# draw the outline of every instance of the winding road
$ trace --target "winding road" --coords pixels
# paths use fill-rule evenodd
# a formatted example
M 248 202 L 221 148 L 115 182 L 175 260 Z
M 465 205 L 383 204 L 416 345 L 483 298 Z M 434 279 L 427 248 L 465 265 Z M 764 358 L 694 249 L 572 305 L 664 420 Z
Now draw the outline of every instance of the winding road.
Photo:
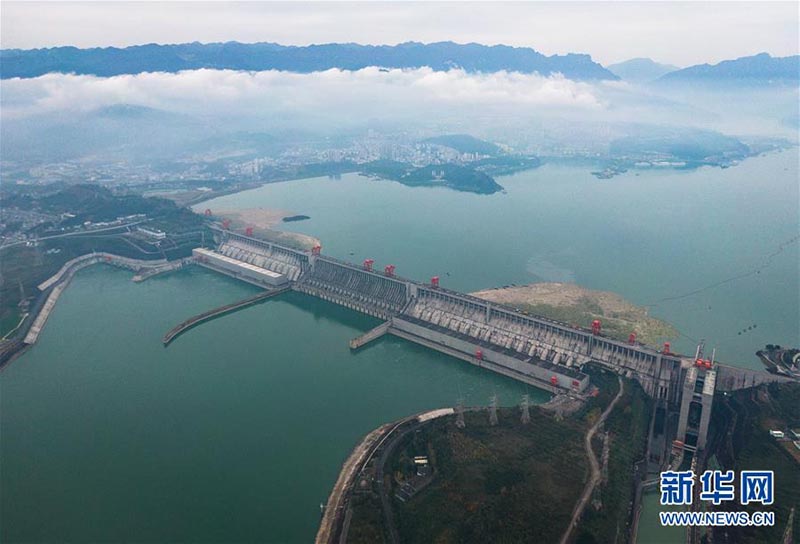
M 569 524 L 560 541 L 560 544 L 567 544 L 572 536 L 574 530 L 596 486 L 601 478 L 601 474 L 600 467 L 592 447 L 592 440 L 596 432 L 604 422 L 615 406 L 618 401 L 624 393 L 624 383 L 618 375 L 619 391 L 615 397 L 597 421 L 589 430 L 585 436 L 584 441 L 586 451 L 590 464 L 591 475 L 575 508 Z
M 0 246 L 0 250 L 28 243 L 36 243 L 47 240 L 69 237 L 91 236 L 101 232 L 106 232 L 111 230 L 126 229 L 130 227 L 138 225 L 146 221 L 147 220 L 142 220 L 134 222 L 120 225 L 106 227 L 90 230 L 71 232 L 60 234 L 40 237 L 32 240 L 25 240 L 14 242 Z

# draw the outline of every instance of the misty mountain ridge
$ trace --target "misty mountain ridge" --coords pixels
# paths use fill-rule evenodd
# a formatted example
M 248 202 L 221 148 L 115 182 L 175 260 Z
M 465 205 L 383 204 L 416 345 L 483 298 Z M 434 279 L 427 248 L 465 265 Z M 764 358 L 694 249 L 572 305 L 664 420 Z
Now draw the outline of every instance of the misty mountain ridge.
M 606 66 L 607 69 L 625 81 L 640 83 L 652 81 L 666 74 L 681 69 L 674 65 L 658 63 L 649 58 L 634 58 L 626 61 Z
M 703 64 L 689 67 L 665 74 L 657 80 L 657 84 L 739 85 L 763 86 L 768 85 L 780 85 L 795 86 L 800 84 L 800 55 L 784 57 L 773 57 L 767 53 L 761 53 L 756 55 L 723 61 L 715 65 Z
M 101 107 L 92 111 L 90 114 L 100 118 L 115 119 L 141 119 L 158 116 L 162 120 L 161 116 L 178 115 L 164 110 L 144 106 L 125 103 L 120 103 L 107 106 Z
M 462 153 L 472 153 L 491 156 L 499 154 L 501 151 L 500 147 L 493 143 L 485 141 L 468 134 L 447 134 L 428 138 L 421 141 L 425 143 L 439 145 L 451 148 Z
M 718 160 L 726 158 L 743 159 L 750 153 L 749 147 L 736 137 L 709 130 L 686 127 L 657 127 L 642 125 L 632 125 L 627 127 L 628 135 L 610 141 L 609 154 L 616 158 L 633 157 L 668 158 L 691 162 L 713 159 Z
M 214 133 L 214 126 L 198 118 L 159 109 L 122 103 L 82 112 L 58 112 L 44 114 L 22 119 L 6 119 L 0 126 L 4 155 L 26 160 L 70 160 L 99 154 L 119 159 L 134 156 L 167 157 L 179 151 L 184 152 L 189 144 Z
M 408 42 L 395 45 L 326 44 L 303 46 L 288 46 L 272 43 L 257 43 L 249 44 L 234 42 L 204 44 L 194 43 L 167 45 L 151 44 L 121 48 L 114 47 L 82 49 L 70 46 L 28 50 L 14 49 L 0 50 L 0 76 L 4 79 L 16 77 L 29 78 L 53 72 L 72 73 L 83 75 L 110 76 L 148 72 L 174 72 L 204 68 L 253 71 L 274 70 L 307 73 L 331 69 L 356 70 L 372 66 L 387 68 L 415 68 L 428 67 L 439 72 L 459 68 L 468 72 L 485 72 L 510 71 L 548 76 L 557 73 L 574 80 L 615 80 L 619 78 L 585 54 L 544 55 L 530 48 L 501 45 L 488 46 L 475 43 L 461 44 L 450 42 L 429 43 Z

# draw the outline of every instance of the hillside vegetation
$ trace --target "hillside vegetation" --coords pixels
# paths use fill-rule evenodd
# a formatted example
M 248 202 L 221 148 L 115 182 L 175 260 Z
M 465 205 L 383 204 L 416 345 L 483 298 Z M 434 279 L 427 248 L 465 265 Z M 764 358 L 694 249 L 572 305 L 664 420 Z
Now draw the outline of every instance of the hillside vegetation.
M 553 417 L 535 409 L 531 409 L 531 422 L 527 425 L 521 425 L 519 409 L 500 410 L 498 426 L 490 426 L 487 412 L 467 413 L 465 430 L 456 429 L 452 418 L 428 425 L 416 439 L 416 449 L 426 442 L 435 454 L 437 477 L 428 489 L 407 503 L 396 501 L 398 529 L 403 543 L 556 542 L 567 525 L 573 508 L 580 494 L 588 469 L 581 439 L 586 430 L 582 423 L 574 420 L 556 421 Z
M 677 332 L 670 324 L 650 316 L 646 308 L 636 306 L 615 293 L 590 290 L 574 284 L 562 283 L 537 283 L 529 285 L 479 291 L 474 296 L 516 308 L 534 315 L 539 315 L 590 329 L 593 320 L 600 319 L 602 323 L 602 333 L 618 340 L 627 341 L 631 332 L 636 332 L 638 341 L 650 344 L 658 344 L 667 339 L 671 339 L 677 337 Z
M 759 504 L 742 506 L 737 503 L 723 503 L 720 510 L 775 511 L 776 523 L 774 527 L 726 527 L 725 532 L 729 542 L 744 544 L 758 544 L 766 542 L 780 542 L 786 529 L 791 509 L 795 508 L 794 524 L 793 528 L 795 537 L 800 534 L 800 452 L 791 441 L 777 441 L 768 434 L 770 429 L 800 428 L 800 383 L 787 383 L 766 385 L 725 395 L 717 395 L 713 407 L 711 428 L 713 432 L 709 445 L 724 470 L 772 470 L 775 476 L 773 505 L 765 507 Z M 715 540 L 724 538 L 721 531 L 715 531 Z

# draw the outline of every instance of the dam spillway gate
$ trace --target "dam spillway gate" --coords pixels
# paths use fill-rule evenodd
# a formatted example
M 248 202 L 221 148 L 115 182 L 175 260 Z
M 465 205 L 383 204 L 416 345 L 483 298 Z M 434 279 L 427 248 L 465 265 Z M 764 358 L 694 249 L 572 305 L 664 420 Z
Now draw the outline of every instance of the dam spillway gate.
M 319 245 L 310 251 L 302 251 L 215 227 L 216 250 L 194 249 L 195 261 L 199 264 L 267 289 L 292 289 L 381 319 L 386 323 L 350 342 L 353 350 L 385 334 L 395 335 L 549 391 L 584 393 L 590 381 L 582 369 L 589 361 L 638 381 L 650 396 L 674 406 L 680 405 L 686 375 L 695 360 L 636 342 L 624 342 L 601 335 L 598 330 L 587 330 L 538 316 L 534 316 L 466 294 L 440 287 L 436 277 L 429 284 L 398 277 L 390 264 L 382 271 L 374 270 L 372 259 L 360 265 L 322 255 Z M 731 376 L 725 383 L 754 383 L 758 380 Z M 721 376 L 737 373 L 732 367 L 719 366 Z M 766 372 L 758 378 L 768 381 Z

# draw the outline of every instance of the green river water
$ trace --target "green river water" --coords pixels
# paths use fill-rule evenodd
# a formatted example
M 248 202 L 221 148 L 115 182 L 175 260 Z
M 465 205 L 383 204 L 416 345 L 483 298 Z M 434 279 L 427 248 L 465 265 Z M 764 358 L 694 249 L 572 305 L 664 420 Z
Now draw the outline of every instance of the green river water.
M 126 272 L 102 266 L 81 271 L 63 295 L 36 346 L 0 373 L 0 538 L 3 542 L 214 541 L 310 542 L 318 526 L 320 501 L 325 499 L 346 455 L 361 436 L 383 422 L 426 409 L 451 405 L 461 396 L 470 404 L 484 404 L 497 391 L 503 404 L 516 403 L 527 390 L 540 403 L 548 395 L 395 338 L 386 338 L 354 355 L 346 342 L 378 321 L 300 294 L 288 294 L 194 328 L 165 349 L 160 340 L 165 331 L 192 314 L 253 294 L 255 288 L 201 269 L 189 269 L 134 285 Z M 798 234 L 798 154 L 794 150 L 748 160 L 735 168 L 631 173 L 603 182 L 592 178 L 586 168 L 553 164 L 498 180 L 508 192 L 483 196 L 376 181 L 352 175 L 275 184 L 202 204 L 202 208 L 271 207 L 312 216 L 284 227 L 321 237 L 327 254 L 356 261 L 372 256 L 378 264 L 395 263 L 401 275 L 423 279 L 437 273 L 445 286 L 467 290 L 541 280 L 574 281 L 587 287 L 615 291 L 675 324 L 686 335 L 676 344 L 690 351 L 696 338 L 705 338 L 725 361 L 757 368 L 753 352 L 765 343 L 799 344 L 797 244 L 780 245 Z M 657 504 L 646 501 L 643 534 L 654 535 Z M 677 300 L 664 301 L 738 276 L 746 276 Z
M 359 262 L 369 257 L 379 266 L 395 263 L 398 274 L 422 280 L 439 274 L 443 286 L 469 291 L 490 287 L 544 281 L 569 281 L 590 288 L 617 292 L 636 304 L 650 306 L 653 315 L 668 320 L 684 334 L 672 347 L 693 355 L 698 339 L 705 339 L 709 347 L 717 346 L 718 359 L 740 366 L 761 368 L 753 352 L 768 343 L 800 344 L 800 316 L 798 306 L 798 212 L 800 204 L 797 149 L 750 159 L 731 169 L 707 168 L 690 171 L 656 170 L 627 173 L 609 180 L 596 180 L 584 166 L 550 165 L 497 179 L 507 190 L 490 196 L 461 193 L 442 188 L 414 188 L 348 174 L 337 180 L 322 178 L 274 184 L 202 203 L 197 209 L 276 208 L 312 217 L 308 221 L 284 223 L 279 227 L 320 237 L 326 254 Z

